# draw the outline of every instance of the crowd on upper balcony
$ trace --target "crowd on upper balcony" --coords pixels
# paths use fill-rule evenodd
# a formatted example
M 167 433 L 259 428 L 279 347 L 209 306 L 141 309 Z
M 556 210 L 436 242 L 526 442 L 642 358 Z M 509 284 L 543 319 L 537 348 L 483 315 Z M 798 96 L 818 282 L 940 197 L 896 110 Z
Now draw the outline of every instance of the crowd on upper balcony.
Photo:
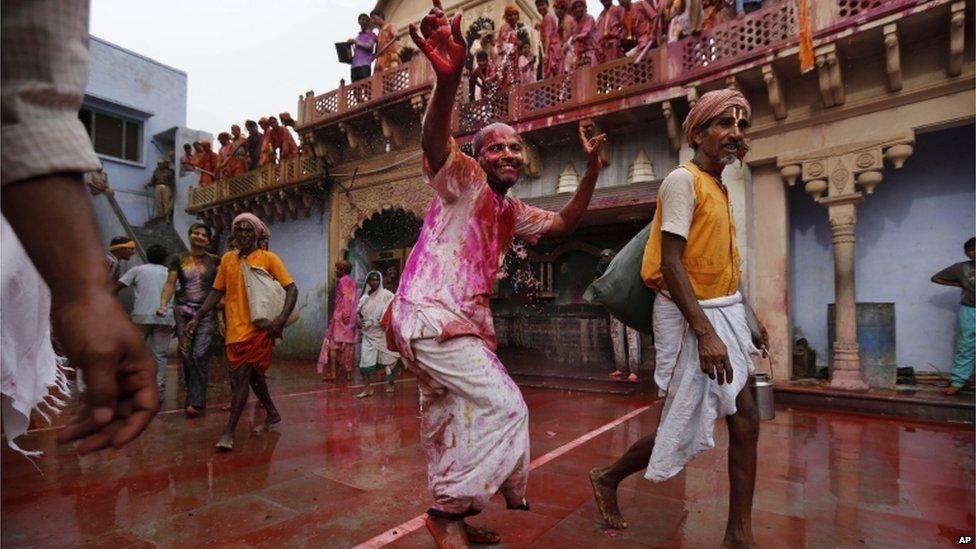
M 587 12 L 586 0 L 536 0 L 535 4 L 541 20 L 533 25 L 538 34 L 538 44 L 533 44 L 531 35 L 514 3 L 505 7 L 499 24 L 489 17 L 480 17 L 469 26 L 465 34 L 469 53 L 466 69 L 469 85 L 469 99 L 479 99 L 511 85 L 528 83 L 569 73 L 579 67 L 600 64 L 627 56 L 640 59 L 653 47 L 699 33 L 761 8 L 763 0 L 616 0 L 601 0 L 604 9 L 595 16 Z M 352 82 L 371 76 L 374 63 L 376 72 L 399 65 L 410 52 L 396 46 L 397 31 L 380 10 L 375 10 L 369 15 L 359 14 L 360 34 L 348 40 L 353 50 L 350 58 Z
M 287 113 L 280 113 L 278 117 L 262 117 L 256 122 L 248 119 L 244 124 L 248 132 L 247 137 L 243 136 L 239 124 L 232 125 L 229 132 L 218 133 L 219 150 L 214 153 L 210 139 L 203 139 L 192 144 L 185 144 L 181 164 L 184 170 L 199 171 L 199 186 L 204 187 L 223 179 L 234 177 L 266 165 L 284 162 L 297 157 L 301 151 L 289 129 L 295 127 L 295 120 Z

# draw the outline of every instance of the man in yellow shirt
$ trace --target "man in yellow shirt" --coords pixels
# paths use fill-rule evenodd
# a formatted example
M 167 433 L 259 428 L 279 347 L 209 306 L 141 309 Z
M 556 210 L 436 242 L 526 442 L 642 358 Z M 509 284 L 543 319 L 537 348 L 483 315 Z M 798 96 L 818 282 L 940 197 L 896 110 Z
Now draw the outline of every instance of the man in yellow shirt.
M 225 301 L 226 334 L 225 339 L 227 356 L 235 383 L 230 412 L 226 431 L 215 447 L 220 451 L 233 450 L 235 429 L 248 399 L 250 386 L 267 412 L 266 420 L 254 430 L 259 432 L 268 430 L 272 425 L 280 422 L 281 418 L 270 396 L 264 374 L 270 365 L 271 352 L 276 338 L 280 337 L 285 324 L 297 301 L 297 288 L 279 257 L 258 245 L 268 239 L 269 232 L 265 224 L 252 214 L 243 213 L 234 218 L 231 233 L 238 250 L 226 252 L 222 258 L 210 294 L 185 329 L 191 336 L 200 320 L 208 314 L 223 297 Z M 250 318 L 247 295 L 241 261 L 247 261 L 248 266 L 265 270 L 279 282 L 286 291 L 286 299 L 283 309 L 276 319 L 265 327 L 256 326 Z
M 685 137 L 695 152 L 692 161 L 676 168 L 662 183 L 641 270 L 643 281 L 657 291 L 653 314 L 656 355 L 655 383 L 667 395 L 657 432 L 638 441 L 610 467 L 593 469 L 590 475 L 599 509 L 610 527 L 626 528 L 616 500 L 616 487 L 625 477 L 646 468 L 645 477 L 658 483 L 677 474 L 697 454 L 714 446 L 714 421 L 725 415 L 729 431 L 730 506 L 723 547 L 754 547 L 751 525 L 751 509 L 754 489 L 759 418 L 746 382 L 753 368 L 752 355 L 756 354 L 739 290 L 740 262 L 730 201 L 721 177 L 724 167 L 743 157 L 747 148 L 744 133 L 750 124 L 750 105 L 737 90 L 722 90 L 704 94 L 692 109 L 684 124 Z M 765 329 L 757 337 L 761 348 L 766 346 Z

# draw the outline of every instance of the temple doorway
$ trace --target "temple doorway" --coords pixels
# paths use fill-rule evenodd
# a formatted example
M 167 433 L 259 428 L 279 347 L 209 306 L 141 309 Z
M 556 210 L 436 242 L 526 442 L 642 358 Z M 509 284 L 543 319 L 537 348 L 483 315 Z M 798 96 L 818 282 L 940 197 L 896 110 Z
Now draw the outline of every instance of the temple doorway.
M 369 271 L 378 270 L 383 276 L 385 287 L 391 291 L 396 291 L 404 264 L 419 236 L 422 220 L 413 213 L 400 209 L 387 209 L 375 213 L 357 229 L 347 248 L 347 258 L 353 265 L 353 275 L 357 282 L 362 282 Z

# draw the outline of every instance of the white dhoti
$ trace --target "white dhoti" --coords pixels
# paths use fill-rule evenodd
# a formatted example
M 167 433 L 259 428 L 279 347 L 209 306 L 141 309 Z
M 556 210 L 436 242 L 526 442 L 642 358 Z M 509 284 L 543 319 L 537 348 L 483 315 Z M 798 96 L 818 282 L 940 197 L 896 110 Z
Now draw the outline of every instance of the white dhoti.
M 9 447 L 30 456 L 41 455 L 38 451 L 29 452 L 20 449 L 14 441 L 28 430 L 32 410 L 36 410 L 47 420 L 48 416 L 40 405 L 45 405 L 48 413 L 57 414 L 69 395 L 68 381 L 59 359 L 52 348 L 50 324 L 50 291 L 31 261 L 6 219 L 0 220 L 0 236 L 2 255 L 2 327 L 0 334 L 0 389 L 2 393 L 2 420 Z
M 522 501 L 525 494 L 530 462 L 528 425 L 528 411 L 520 391 L 495 354 L 481 338 L 464 335 L 439 342 L 433 338 L 413 339 L 411 346 L 417 365 L 443 390 L 421 392 L 421 435 L 428 462 L 429 485 L 434 498 L 432 512 L 451 519 L 475 514 L 483 509 L 491 497 L 500 490 L 509 501 Z
M 654 302 L 653 321 L 656 355 L 655 380 L 661 391 L 667 395 L 651 457 L 644 478 L 658 482 L 666 480 L 680 472 L 687 463 L 699 453 L 714 447 L 714 423 L 718 418 L 735 414 L 737 397 L 755 368 L 751 357 L 759 352 L 752 342 L 741 294 L 701 301 L 701 307 L 720 338 L 726 346 L 733 373 L 732 382 L 720 385 L 701 371 L 696 334 L 691 331 L 676 304 L 662 291 Z

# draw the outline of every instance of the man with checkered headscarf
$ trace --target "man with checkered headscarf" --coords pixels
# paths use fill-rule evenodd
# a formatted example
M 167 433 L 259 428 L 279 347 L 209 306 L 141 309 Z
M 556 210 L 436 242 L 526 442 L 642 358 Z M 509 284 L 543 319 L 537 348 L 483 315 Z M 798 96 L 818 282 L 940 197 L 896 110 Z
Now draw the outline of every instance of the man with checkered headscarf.
M 666 398 L 657 432 L 638 441 L 610 467 L 592 469 L 590 476 L 598 506 L 605 520 L 613 528 L 627 527 L 616 502 L 616 487 L 628 475 L 645 469 L 645 477 L 658 483 L 674 476 L 697 454 L 714 447 L 714 422 L 725 416 L 729 430 L 730 509 L 723 547 L 755 546 L 750 520 L 756 468 L 756 446 L 759 424 L 757 410 L 745 382 L 753 369 L 752 356 L 768 344 L 764 328 L 753 337 L 747 324 L 745 307 L 739 290 L 740 260 L 728 191 L 721 179 L 724 167 L 742 158 L 747 148 L 744 133 L 750 125 L 750 104 L 740 92 L 729 89 L 705 93 L 690 111 L 683 127 L 688 144 L 695 150 L 693 159 L 672 171 L 661 184 L 650 234 L 643 257 L 641 275 L 647 285 L 657 292 L 653 314 L 656 360 L 655 381 Z

